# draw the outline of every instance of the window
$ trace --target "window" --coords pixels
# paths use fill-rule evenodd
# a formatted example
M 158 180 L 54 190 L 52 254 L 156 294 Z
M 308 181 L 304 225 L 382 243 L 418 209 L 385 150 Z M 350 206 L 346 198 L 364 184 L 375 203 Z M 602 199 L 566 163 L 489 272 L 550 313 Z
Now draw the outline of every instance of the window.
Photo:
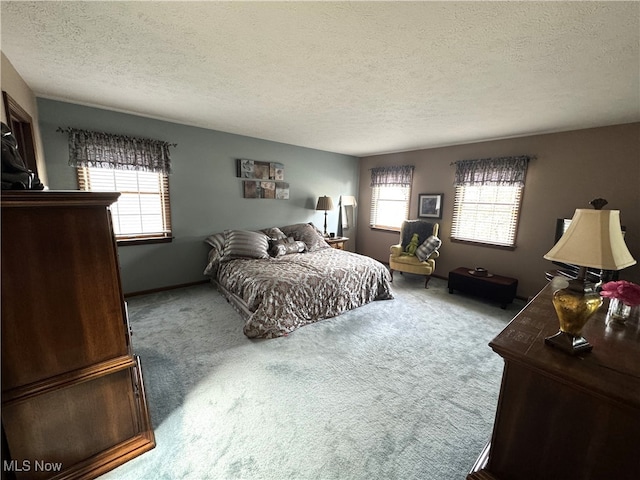
M 171 241 L 172 237 L 168 177 L 170 170 L 169 146 L 176 146 L 163 141 L 68 128 L 60 131 L 69 133 L 69 164 L 77 168 L 78 183 L 80 190 L 93 191 L 116 191 L 121 193 L 116 203 L 111 206 L 114 231 L 118 241 L 126 241 L 130 244 L 144 242 Z
M 77 169 L 79 189 L 90 191 L 117 191 L 121 194 L 116 203 L 111 206 L 114 232 L 118 240 L 147 239 L 162 239 L 171 237 L 171 226 L 168 175 L 162 173 L 131 170 L 121 170 L 92 167 L 80 167 Z
M 506 157 L 494 159 L 471 160 L 456 162 L 456 188 L 452 226 L 452 240 L 466 241 L 511 248 L 515 247 L 520 208 L 527 166 L 530 156 Z
M 515 241 L 522 187 L 518 186 L 457 186 L 454 201 L 454 214 L 452 226 L 452 237 L 456 239 L 511 247 L 515 245 Z
M 372 188 L 371 226 L 375 228 L 394 229 L 399 230 L 403 221 L 408 218 L 408 210 L 409 204 L 410 188 L 406 187 L 386 186 L 381 186 Z
M 402 224 L 408 217 L 411 182 L 414 166 L 394 166 L 392 167 L 379 167 L 371 170 L 372 179 L 371 184 L 372 190 L 370 227 L 377 228 L 399 231 Z

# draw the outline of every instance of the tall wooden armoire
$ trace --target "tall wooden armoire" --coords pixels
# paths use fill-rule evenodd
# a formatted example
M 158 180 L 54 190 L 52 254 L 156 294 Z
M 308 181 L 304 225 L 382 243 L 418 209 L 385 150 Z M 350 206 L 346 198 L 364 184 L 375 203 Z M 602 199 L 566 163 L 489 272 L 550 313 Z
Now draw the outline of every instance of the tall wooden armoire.
M 139 359 L 133 354 L 126 310 L 121 285 L 116 243 L 112 228 L 109 207 L 118 197 L 120 193 L 95 193 L 72 191 L 3 191 L 1 198 L 2 249 L 1 285 L 3 477 L 21 479 L 65 478 L 94 478 L 153 448 L 155 441 L 148 412 Z

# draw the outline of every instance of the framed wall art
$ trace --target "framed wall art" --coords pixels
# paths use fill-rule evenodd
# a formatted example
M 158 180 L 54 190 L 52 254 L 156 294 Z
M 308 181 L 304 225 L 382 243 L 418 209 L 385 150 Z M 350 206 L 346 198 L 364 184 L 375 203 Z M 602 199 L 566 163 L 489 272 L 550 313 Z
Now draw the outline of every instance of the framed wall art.
M 237 177 L 249 179 L 254 179 L 280 181 L 284 181 L 284 165 L 276 162 L 267 162 L 245 159 L 236 159 Z
M 243 180 L 243 194 L 244 198 L 255 198 L 274 199 L 285 200 L 289 199 L 289 184 L 284 182 L 279 182 L 268 180 Z
M 276 162 L 268 162 L 245 159 L 236 159 L 237 178 L 238 177 L 243 179 L 243 198 L 257 198 L 287 200 L 289 199 L 289 184 L 284 181 L 284 164 Z
M 419 194 L 418 217 L 423 218 L 430 218 L 441 219 L 442 217 L 443 193 L 439 193 L 437 194 Z

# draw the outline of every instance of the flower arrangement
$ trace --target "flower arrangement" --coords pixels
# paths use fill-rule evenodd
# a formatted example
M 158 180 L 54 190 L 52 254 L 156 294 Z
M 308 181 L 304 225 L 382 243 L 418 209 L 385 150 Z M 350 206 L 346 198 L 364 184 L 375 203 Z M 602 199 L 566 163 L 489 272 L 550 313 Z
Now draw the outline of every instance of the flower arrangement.
M 640 285 L 624 280 L 620 280 L 618 281 L 611 281 L 602 285 L 600 295 L 612 299 L 617 299 L 626 305 L 632 307 L 640 304 Z

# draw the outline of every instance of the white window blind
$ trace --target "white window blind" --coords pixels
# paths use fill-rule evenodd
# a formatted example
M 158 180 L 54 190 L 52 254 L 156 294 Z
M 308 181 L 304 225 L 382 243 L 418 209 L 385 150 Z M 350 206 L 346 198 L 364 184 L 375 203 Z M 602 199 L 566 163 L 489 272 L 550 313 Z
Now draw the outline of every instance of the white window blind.
M 408 217 L 410 191 L 410 187 L 396 186 L 377 186 L 372 188 L 371 215 L 370 225 L 375 228 L 399 230 L 402 224 Z
M 371 168 L 371 204 L 370 227 L 399 231 L 403 222 L 408 218 L 410 192 L 414 168 L 412 165 L 403 165 L 399 166 L 388 166 Z
M 119 191 L 121 195 L 115 204 L 111 206 L 114 231 L 117 239 L 171 238 L 171 226 L 168 175 L 164 173 L 135 170 L 125 170 L 91 167 L 79 167 L 77 171 L 80 190 L 95 191 Z
M 523 187 L 519 185 L 508 185 L 504 186 L 490 185 L 457 185 L 455 195 L 452 228 L 452 239 L 511 247 L 515 246 L 516 234 Z

